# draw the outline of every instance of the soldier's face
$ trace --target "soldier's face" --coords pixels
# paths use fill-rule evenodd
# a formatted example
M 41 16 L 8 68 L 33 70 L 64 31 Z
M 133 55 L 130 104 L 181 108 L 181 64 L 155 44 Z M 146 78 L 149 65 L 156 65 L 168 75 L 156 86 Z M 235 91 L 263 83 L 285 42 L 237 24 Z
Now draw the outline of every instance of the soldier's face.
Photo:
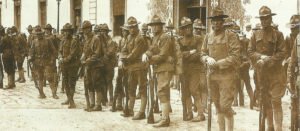
M 161 33 L 163 29 L 163 26 L 161 25 L 153 25 L 151 26 L 153 34 Z
M 263 28 L 270 27 L 272 22 L 272 17 L 270 16 L 266 16 L 268 17 L 260 17 L 261 25 Z
M 47 34 L 51 34 L 52 30 L 46 29 L 45 32 Z
M 129 26 L 129 31 L 130 35 L 136 35 L 137 34 L 139 30 L 137 24 L 136 26 L 130 27 Z
M 299 27 L 294 27 L 296 28 L 291 28 L 291 33 L 297 35 L 298 34 L 300 30 L 299 31 Z
M 197 35 L 201 35 L 201 29 L 197 28 L 194 28 L 194 33 Z
M 212 19 L 211 24 L 212 22 L 212 28 L 214 31 L 218 31 L 222 29 L 223 29 L 224 20 L 220 18 L 221 19 Z
M 191 25 L 184 27 L 182 30 L 183 35 L 185 36 L 189 36 L 193 34 L 193 29 Z
M 92 30 L 92 28 L 85 28 L 83 29 L 82 30 L 84 35 L 85 35 L 89 34 Z
M 122 35 L 123 37 L 127 37 L 129 34 L 130 33 L 126 30 L 122 30 Z
M 73 35 L 72 34 L 70 31 L 64 31 L 63 33 L 66 38 L 68 38 Z

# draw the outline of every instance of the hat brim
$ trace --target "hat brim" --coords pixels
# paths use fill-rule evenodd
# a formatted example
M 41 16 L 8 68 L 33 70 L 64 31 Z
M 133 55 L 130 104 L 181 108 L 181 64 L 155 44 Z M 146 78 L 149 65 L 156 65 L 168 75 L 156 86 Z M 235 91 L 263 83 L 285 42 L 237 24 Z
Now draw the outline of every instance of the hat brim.
M 209 19 L 220 19 L 221 18 L 222 19 L 230 17 L 227 15 L 219 15 L 217 16 L 211 16 L 206 18 Z
M 125 30 L 129 30 L 127 27 L 121 26 L 120 27 L 120 28 Z
M 296 24 L 293 24 L 289 23 L 285 26 L 288 28 L 293 28 L 300 27 L 300 23 Z
M 166 23 L 162 22 L 152 22 L 147 24 L 148 26 L 159 25 L 164 25 Z
M 202 29 L 206 30 L 205 26 L 194 26 L 195 29 Z
M 45 29 L 49 29 L 53 30 L 55 28 L 42 28 Z
M 256 18 L 260 18 L 269 16 L 273 16 L 278 15 L 276 13 L 272 13 L 270 14 L 261 15 L 254 17 Z
M 96 24 L 91 24 L 91 26 L 85 27 L 81 27 L 81 29 L 91 28 Z
M 73 28 L 69 29 L 61 29 L 61 31 L 73 31 L 75 29 Z
M 179 28 L 184 28 L 190 25 L 193 25 L 192 21 L 191 23 L 189 23 L 179 26 Z
M 136 26 L 140 24 L 140 22 L 135 23 L 137 24 L 125 24 L 124 26 L 128 28 L 128 27 L 132 27 Z

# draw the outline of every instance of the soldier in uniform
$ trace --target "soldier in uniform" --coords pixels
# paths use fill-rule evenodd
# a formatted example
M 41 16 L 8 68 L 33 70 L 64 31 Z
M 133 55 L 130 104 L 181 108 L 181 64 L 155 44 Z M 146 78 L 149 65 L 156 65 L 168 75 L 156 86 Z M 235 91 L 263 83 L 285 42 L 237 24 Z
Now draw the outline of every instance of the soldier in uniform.
M 29 34 L 28 38 L 27 39 L 27 47 L 28 51 L 27 49 L 28 55 L 30 52 L 31 47 L 32 49 L 32 44 L 35 38 L 35 37 L 33 33 L 33 28 L 30 24 L 27 28 L 27 30 Z M 36 77 L 36 73 L 35 75 L 33 68 L 30 69 L 30 67 L 32 67 L 32 64 L 28 61 L 26 62 L 28 62 L 27 66 L 31 66 L 28 68 L 31 70 L 32 81 L 33 79 L 36 88 L 38 88 L 38 84 L 36 79 L 37 79 Z
M 52 78 L 54 81 L 55 85 L 54 89 L 56 93 L 58 85 L 58 80 L 57 69 L 56 60 L 58 57 L 58 52 L 55 52 L 55 54 L 53 54 L 51 60 L 53 65 L 50 66 L 53 68 L 49 68 L 49 70 L 45 72 L 48 72 L 50 76 L 54 78 Z M 52 42 L 52 43 L 57 51 L 59 50 L 59 40 L 52 34 L 52 30 L 55 29 L 49 24 L 47 24 L 44 28 L 45 34 L 45 38 L 51 40 Z
M 116 79 L 116 86 L 114 92 L 114 99 L 111 111 L 114 112 L 117 110 L 123 110 L 122 104 L 122 100 L 124 96 L 124 91 L 123 87 L 126 86 L 127 86 L 127 74 L 125 69 L 124 66 L 123 62 L 121 60 L 122 56 L 121 51 L 125 46 L 125 45 L 127 42 L 129 33 L 129 29 L 125 26 L 121 26 L 122 30 L 122 37 L 118 45 L 117 57 L 118 61 L 118 73 Z
M 11 30 L 11 28 L 8 28 L 7 31 L 7 35 L 2 29 L 1 34 L 1 39 L 0 46 L 2 57 L 3 62 L 4 70 L 7 74 L 7 81 L 8 79 L 7 85 L 5 89 L 11 89 L 15 87 L 15 64 L 13 44 L 11 40 L 11 34 L 10 36 Z
M 207 30 L 206 29 L 201 20 L 202 19 L 195 19 L 193 24 L 194 34 L 195 35 L 206 35 L 204 34 L 203 34 L 203 30 Z
M 259 17 L 262 27 L 262 29 L 254 32 L 251 38 L 250 43 L 248 50 L 249 55 L 255 69 L 255 74 L 258 75 L 257 78 L 260 83 L 259 85 L 263 85 L 263 87 L 256 87 L 259 89 L 264 89 L 265 91 L 260 93 L 268 99 L 263 99 L 264 105 L 265 105 L 267 121 L 268 125 L 268 130 L 274 130 L 273 124 L 273 120 L 272 115 L 274 115 L 275 129 L 277 131 L 281 131 L 282 129 L 283 114 L 282 107 L 281 98 L 284 96 L 286 88 L 285 89 L 284 82 L 282 64 L 283 58 L 284 60 L 285 54 L 284 39 L 282 33 L 276 30 L 271 26 L 272 20 L 272 16 L 277 14 L 272 13 L 270 8 L 266 6 L 262 6 L 259 11 Z M 258 70 L 261 70 L 260 73 L 258 73 Z M 268 84 L 262 84 L 267 82 Z
M 165 23 L 161 21 L 160 17 L 156 15 L 154 15 L 151 20 L 151 22 L 147 25 L 151 26 L 154 35 L 152 43 L 148 50 L 143 57 L 143 61 L 145 62 L 150 61 L 148 62 L 154 66 L 154 72 L 157 76 L 157 94 L 160 101 L 161 107 L 162 112 L 160 121 L 156 124 L 152 126 L 156 127 L 165 127 L 169 126 L 170 122 L 169 111 L 170 113 L 170 82 L 173 76 L 174 72 L 174 67 L 175 57 L 174 59 L 175 52 L 174 43 L 172 43 L 171 38 L 170 36 L 163 32 L 163 26 Z
M 21 82 L 19 83 L 24 83 L 25 81 L 23 65 L 25 58 L 27 55 L 26 39 L 19 33 L 17 27 L 13 26 L 11 29 L 11 37 L 13 44 L 15 58 L 17 69 L 18 69 L 19 77 L 16 81 Z
M 295 39 L 291 46 L 291 54 L 287 72 L 288 78 L 287 76 L 287 80 L 288 84 L 287 85 L 291 94 L 291 100 L 292 98 L 291 105 L 291 122 L 295 122 L 290 124 L 292 124 L 291 130 L 294 131 L 296 131 L 300 129 L 299 120 L 300 115 L 299 108 L 299 101 L 300 81 L 300 75 L 299 71 L 300 59 L 300 41 L 299 30 L 300 24 L 299 15 L 293 15 L 290 20 L 290 21 L 289 25 L 292 31 L 292 33 L 294 33 L 298 34 Z M 296 108 L 296 112 L 295 110 Z
M 5 34 L 5 29 L 1 24 L 0 27 L 0 89 L 3 89 L 3 81 L 4 77 L 3 68 L 2 56 L 3 52 L 3 48 L 1 44 L 3 41 L 2 40 Z
M 233 131 L 234 125 L 234 112 L 232 108 L 232 104 L 234 99 L 234 93 L 233 91 L 236 85 L 236 75 L 237 65 L 239 65 L 240 47 L 237 35 L 229 31 L 225 30 L 224 25 L 224 18 L 228 17 L 221 8 L 217 7 L 212 11 L 212 16 L 208 17 L 211 21 L 212 25 L 212 32 L 205 37 L 201 50 L 201 57 L 202 61 L 206 63 L 208 67 L 210 75 L 210 84 L 211 94 L 212 100 L 216 108 L 218 117 L 219 131 L 225 131 L 225 119 L 226 121 L 226 126 L 228 131 Z
M 42 99 L 46 98 L 46 97 L 43 90 L 44 84 L 44 79 L 47 79 L 49 83 L 50 87 L 52 91 L 52 96 L 54 99 L 58 99 L 58 97 L 56 93 L 55 84 L 55 82 L 52 77 L 51 72 L 48 72 L 53 64 L 52 58 L 55 54 L 57 51 L 53 44 L 51 40 L 45 38 L 44 36 L 44 32 L 42 32 L 42 30 L 40 26 L 36 26 L 35 29 L 35 33 L 37 38 L 33 41 L 32 46 L 32 48 L 30 50 L 29 61 L 33 63 L 33 67 L 37 77 L 39 93 L 39 98 Z
M 66 91 L 67 99 L 64 103 L 61 104 L 65 105 L 69 105 L 68 109 L 69 108 L 74 108 L 76 107 L 74 101 L 73 96 L 74 98 L 75 89 L 77 78 L 77 72 L 79 67 L 81 54 L 80 53 L 80 46 L 77 40 L 73 39 L 73 29 L 71 24 L 67 23 L 63 26 L 62 32 L 63 30 L 64 35 L 64 39 L 62 39 L 59 50 L 59 61 L 62 71 L 62 80 Z
M 205 69 L 199 58 L 200 58 L 200 55 L 201 45 L 203 41 L 203 36 L 201 36 L 193 35 L 193 23 L 189 18 L 185 17 L 183 17 L 181 21 L 181 26 L 179 27 L 182 33 L 183 37 L 183 38 L 178 41 L 179 46 L 183 56 L 182 55 L 183 63 L 183 74 L 184 88 L 190 98 L 191 95 L 194 99 L 194 103 L 197 108 L 198 116 L 193 119 L 192 119 L 192 110 L 190 105 L 188 105 L 187 109 L 188 111 L 188 115 L 191 116 L 188 120 L 191 118 L 193 122 L 197 122 L 204 121 L 205 117 L 203 113 L 204 111 L 204 106 L 202 102 L 201 101 L 201 94 L 200 92 L 205 90 L 205 85 L 206 81 L 205 76 Z M 190 104 L 192 102 L 186 102 Z
M 135 114 L 135 116 L 131 119 L 136 120 L 146 119 L 145 111 L 147 100 L 147 78 L 146 67 L 144 63 L 142 61 L 142 56 L 145 52 L 146 51 L 148 46 L 145 40 L 139 31 L 137 19 L 133 17 L 129 17 L 125 26 L 129 29 L 130 36 L 129 34 L 128 39 L 128 40 L 125 47 L 122 50 L 122 55 L 126 55 L 126 57 L 123 57 L 122 60 L 126 67 L 128 72 L 128 83 L 129 103 L 128 107 L 129 109 L 129 113 L 127 114 L 122 114 L 122 116 L 126 117 L 133 116 L 134 114 L 133 110 L 135 102 L 136 96 L 136 90 L 138 85 L 140 87 L 139 88 L 141 96 L 141 103 L 139 112 Z
M 105 57 L 104 55 L 105 61 L 105 70 L 104 75 L 105 73 L 106 87 L 106 91 L 104 91 L 104 95 L 105 103 L 108 102 L 107 97 L 107 90 L 109 93 L 109 106 L 112 106 L 113 100 L 113 85 L 114 69 L 117 64 L 116 54 L 117 52 L 117 43 L 113 41 L 110 35 L 108 34 L 111 30 L 109 29 L 107 24 L 100 24 L 100 32 L 103 38 L 105 46 Z
M 96 104 L 94 108 L 92 109 L 87 108 L 86 111 L 100 111 L 102 110 L 101 101 L 102 97 L 102 93 L 104 86 L 105 81 L 104 80 L 103 72 L 104 64 L 103 60 L 104 56 L 104 48 L 100 41 L 98 37 L 92 33 L 92 24 L 88 21 L 84 21 L 82 25 L 82 30 L 85 38 L 84 39 L 84 46 L 82 55 L 80 61 L 81 59 L 81 64 L 84 65 L 84 84 L 85 88 L 88 88 L 88 92 L 90 92 L 90 97 L 95 97 L 95 91 L 96 93 Z

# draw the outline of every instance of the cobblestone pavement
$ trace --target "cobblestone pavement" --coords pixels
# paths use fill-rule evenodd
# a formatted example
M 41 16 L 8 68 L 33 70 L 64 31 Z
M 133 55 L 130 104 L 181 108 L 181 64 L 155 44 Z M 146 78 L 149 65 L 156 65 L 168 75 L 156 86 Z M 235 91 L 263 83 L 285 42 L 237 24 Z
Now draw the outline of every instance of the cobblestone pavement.
M 121 112 L 117 112 L 113 113 L 109 111 L 110 107 L 106 106 L 102 112 L 94 112 L 88 113 L 83 110 L 85 103 L 83 84 L 83 80 L 79 80 L 76 87 L 75 102 L 78 108 L 70 110 L 60 104 L 67 98 L 64 94 L 58 93 L 59 98 L 58 100 L 51 98 L 51 91 L 48 85 L 44 89 L 47 99 L 38 99 L 38 92 L 35 88 L 33 82 L 28 79 L 25 84 L 16 83 L 17 87 L 12 90 L 0 90 L 0 119 L 1 117 L 0 127 L 1 131 L 5 130 L 14 131 L 20 130 L 25 131 L 38 130 L 53 131 L 68 130 L 72 131 L 83 130 L 87 131 L 110 130 L 181 130 L 206 130 L 207 126 L 207 121 L 196 123 L 182 121 L 182 109 L 179 91 L 172 88 L 171 103 L 174 112 L 170 114 L 171 122 L 170 127 L 166 128 L 156 129 L 146 123 L 146 120 L 136 121 L 131 120 L 131 118 L 124 118 L 120 116 Z M 233 107 L 237 114 L 235 116 L 235 130 L 240 131 L 249 131 L 258 130 L 258 120 L 259 112 L 254 110 L 249 110 L 249 99 L 247 95 L 245 95 L 245 107 Z M 284 120 L 284 130 L 289 130 L 290 115 L 289 102 L 289 96 L 287 95 L 283 98 Z M 215 111 L 213 108 L 212 130 L 217 130 L 217 124 Z M 140 101 L 138 99 L 135 107 L 135 111 L 138 111 Z M 155 119 L 159 120 L 159 114 L 155 114 Z M 60 87 L 57 91 L 60 92 Z M 7 82 L 5 78 L 5 84 Z

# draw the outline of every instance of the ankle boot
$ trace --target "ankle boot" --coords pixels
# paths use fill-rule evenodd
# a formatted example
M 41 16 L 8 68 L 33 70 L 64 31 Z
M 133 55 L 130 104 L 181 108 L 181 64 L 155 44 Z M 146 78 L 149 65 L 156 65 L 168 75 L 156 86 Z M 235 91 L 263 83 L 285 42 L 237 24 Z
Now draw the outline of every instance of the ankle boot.
M 225 131 L 225 117 L 223 113 L 219 112 L 218 113 L 218 121 L 219 127 L 219 131 Z
M 24 74 L 24 70 L 22 68 L 19 72 L 20 80 L 19 78 L 19 83 L 23 83 L 26 82 Z
M 102 95 L 101 92 L 96 92 L 96 106 L 91 110 L 94 111 L 102 111 L 101 101 L 102 97 L 101 99 Z
M 157 123 L 152 126 L 158 128 L 161 127 L 168 127 L 170 123 L 169 112 L 169 108 L 170 106 L 168 102 L 166 103 L 161 103 L 162 112 L 162 116 L 160 121 Z
M 227 131 L 233 131 L 234 127 L 234 119 L 233 115 L 227 115 L 226 117 L 226 121 Z
M 90 107 L 92 110 L 95 106 L 95 92 L 89 92 L 90 102 Z

